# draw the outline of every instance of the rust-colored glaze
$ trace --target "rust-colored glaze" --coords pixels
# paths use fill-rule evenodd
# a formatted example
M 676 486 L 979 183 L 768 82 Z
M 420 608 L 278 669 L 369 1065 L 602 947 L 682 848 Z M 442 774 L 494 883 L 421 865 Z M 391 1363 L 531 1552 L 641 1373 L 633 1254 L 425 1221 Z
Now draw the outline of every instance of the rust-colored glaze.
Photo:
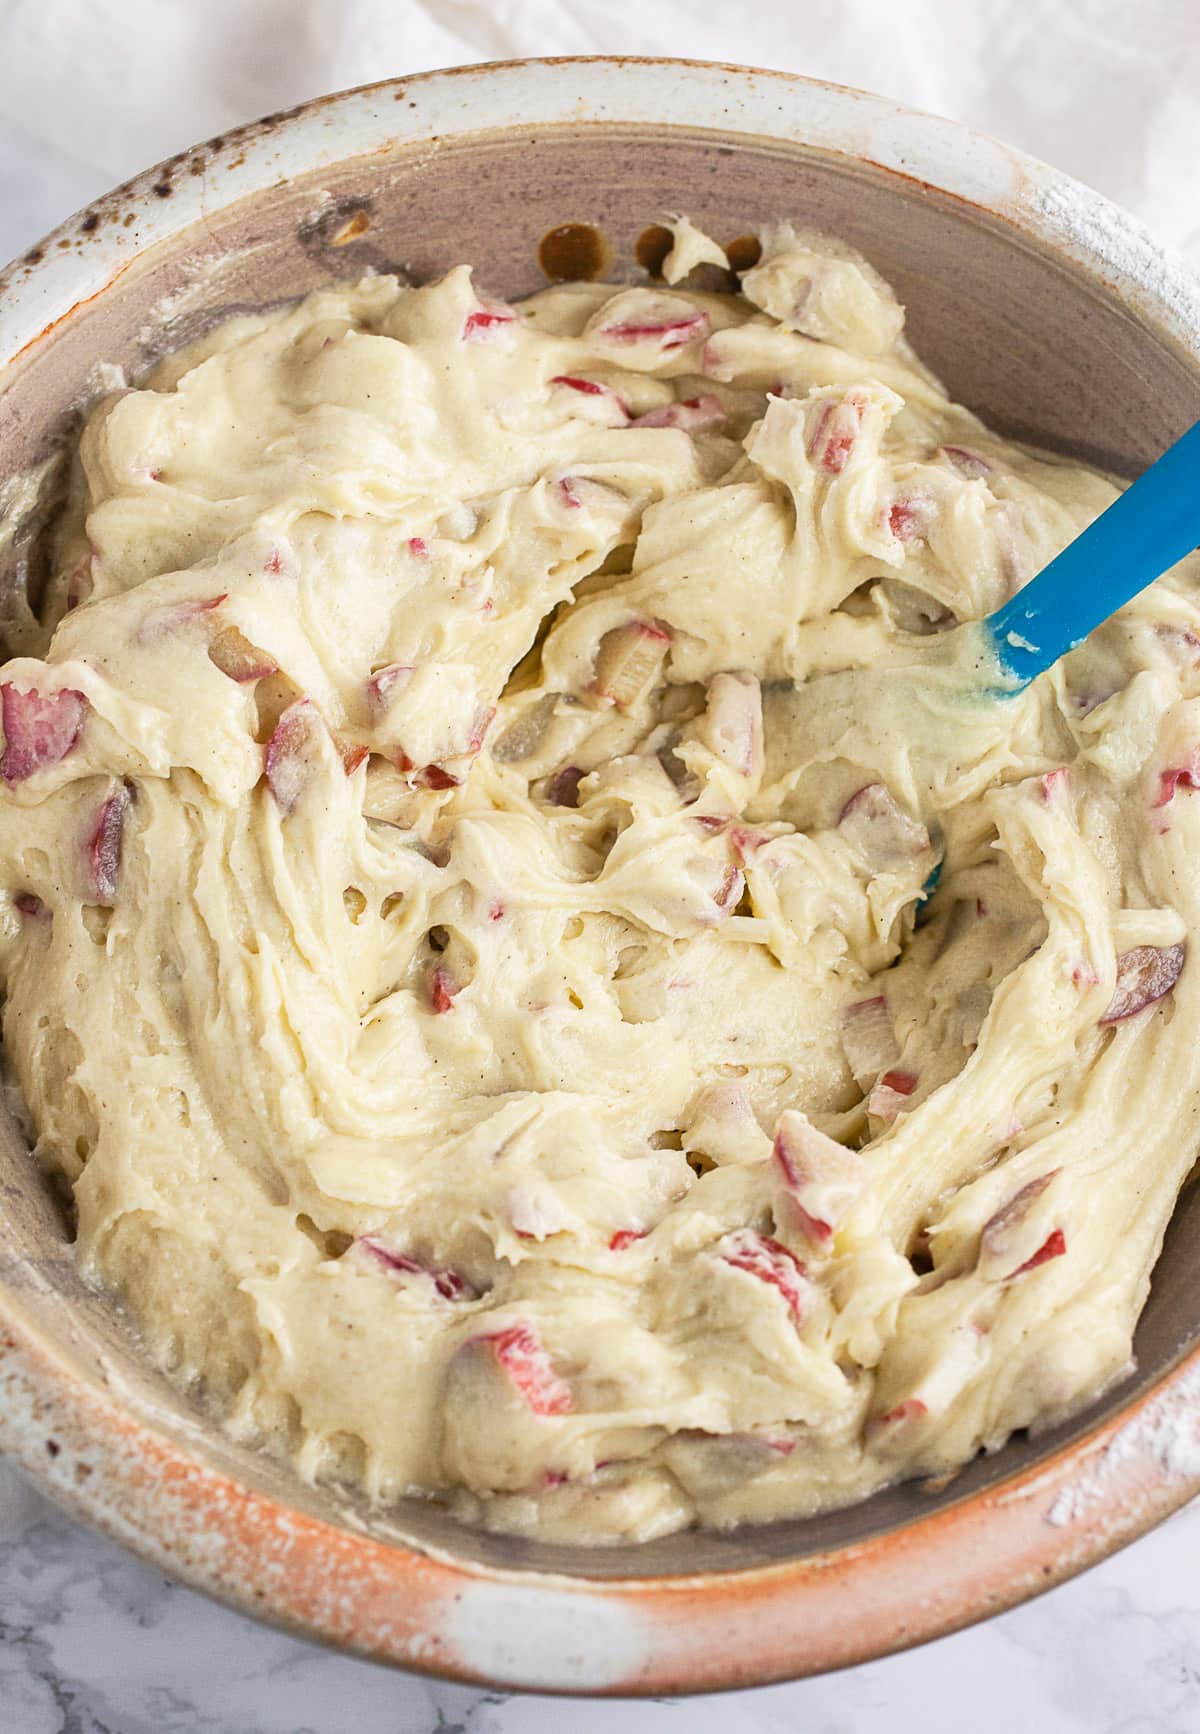
M 638 264 L 651 276 L 657 278 L 661 276 L 664 263 L 673 246 L 674 238 L 671 230 L 660 224 L 652 224 L 643 230 L 636 241 L 634 251 Z
M 761 257 L 762 249 L 760 239 L 755 235 L 742 235 L 729 242 L 724 248 L 731 270 L 739 274 L 748 271 L 756 265 Z
M 288 1629 L 311 1633 L 378 1660 L 469 1682 L 607 1694 L 698 1692 L 756 1684 L 854 1664 L 960 1627 L 1050 1587 L 1168 1514 L 1188 1497 L 1188 1484 L 1164 1477 L 1151 1450 L 1119 1449 L 1104 1500 L 1071 1526 L 1050 1521 L 1051 1513 L 1104 1459 L 1118 1433 L 1150 1423 L 1161 1393 L 1133 1404 L 1092 1434 L 1083 1450 L 1072 1446 L 987 1491 L 901 1529 L 795 1561 L 726 1575 L 548 1580 L 559 1634 L 597 1623 L 632 1641 L 610 1670 L 590 1665 L 577 1683 L 548 1654 L 549 1682 L 502 1666 L 506 1599 L 540 1594 L 523 1574 L 432 1557 L 307 1513 L 228 1476 L 112 1398 L 64 1375 L 20 1327 L 0 1337 L 0 1388 L 11 1415 L 37 1415 L 19 1450 L 27 1466 L 78 1514 L 98 1521 L 78 1472 L 99 1459 L 107 1495 L 99 1526 L 192 1583 Z M 491 1619 L 499 1629 L 487 1665 L 481 1667 L 468 1642 Z M 464 1622 L 463 1605 L 478 1602 L 478 1612 Z M 1200 1372 L 1200 1350 L 1185 1367 Z
M 0 276 L 0 478 L 43 457 L 84 397 L 98 357 L 138 372 L 228 310 L 265 306 L 373 265 L 422 281 L 469 258 L 490 291 L 512 298 L 538 288 L 537 243 L 584 209 L 602 234 L 623 237 L 659 213 L 681 209 L 711 234 L 734 235 L 732 262 L 744 269 L 751 230 L 784 216 L 846 236 L 898 286 L 915 344 L 956 393 L 1007 431 L 1132 472 L 1200 416 L 1200 303 L 1136 232 L 1102 259 L 1089 226 L 1046 216 L 1092 196 L 1007 151 L 885 104 L 778 74 L 631 59 L 456 69 L 332 98 L 226 133 L 104 197 Z M 891 1488 L 854 1510 L 723 1534 L 700 1531 L 621 1551 L 519 1543 L 462 1528 L 431 1502 L 400 1501 L 386 1514 L 299 1481 L 288 1467 L 226 1436 L 148 1366 L 116 1310 L 80 1280 L 38 1172 L 0 1106 L 0 1233 L 11 1253 L 0 1268 L 0 1441 L 69 1507 L 191 1584 L 291 1628 L 409 1668 L 528 1689 L 619 1692 L 707 1691 L 848 1664 L 952 1629 L 1045 1588 L 1138 1534 L 1200 1488 L 1200 1476 L 1166 1473 L 1151 1440 L 1118 1432 L 1200 1386 L 1200 1302 L 1193 1277 L 1200 1188 L 1180 1200 L 1137 1335 L 1138 1371 L 1074 1422 L 970 1465 L 948 1486 Z M 632 248 L 601 268 L 617 282 L 635 282 L 645 268 Z M 0 605 L 22 566 L 0 557 Z M 1069 1520 L 1048 1520 L 1062 1494 Z M 982 172 L 987 205 L 972 202 Z
M 610 260 L 610 250 L 602 231 L 589 223 L 570 222 L 557 225 L 543 236 L 538 247 L 538 263 L 545 276 L 553 282 L 590 281 L 601 276 Z

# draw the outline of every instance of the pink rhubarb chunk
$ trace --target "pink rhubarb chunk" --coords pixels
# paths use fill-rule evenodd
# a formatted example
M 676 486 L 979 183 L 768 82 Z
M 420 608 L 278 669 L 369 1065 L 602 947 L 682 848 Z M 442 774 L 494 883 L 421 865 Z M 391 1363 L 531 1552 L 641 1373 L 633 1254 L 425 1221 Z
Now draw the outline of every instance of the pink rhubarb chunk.
M 672 428 L 694 433 L 709 430 L 724 423 L 728 415 L 720 399 L 714 395 L 706 394 L 694 398 L 681 400 L 651 410 L 635 418 L 631 425 L 641 428 Z
M 930 837 L 925 826 L 905 813 L 885 786 L 878 783 L 871 783 L 859 789 L 847 800 L 838 820 L 837 829 L 875 872 L 882 872 L 909 863 L 930 849 Z
M 889 1126 L 893 1123 L 917 1087 L 918 1080 L 915 1074 L 898 1070 L 889 1070 L 882 1075 L 871 1091 L 867 1103 L 868 1112 Z
M 320 767 L 320 735 L 326 730 L 323 720 L 311 699 L 300 699 L 291 704 L 281 715 L 265 749 L 265 769 L 269 789 L 285 816 L 292 813 Z
M 44 693 L 36 689 L 23 690 L 12 684 L 4 684 L 0 689 L 0 702 L 5 742 L 3 755 L 0 759 L 0 775 L 10 787 L 26 780 L 37 772 L 58 764 L 75 748 L 82 733 L 88 702 L 83 693 L 73 689 Z
M 477 1299 L 477 1291 L 459 1272 L 447 1267 L 432 1266 L 407 1253 L 396 1250 L 376 1236 L 361 1236 L 355 1246 L 369 1254 L 387 1269 L 398 1273 L 415 1275 L 431 1283 L 439 1297 L 447 1301 Z
M 136 633 L 137 642 L 148 643 L 174 632 L 207 613 L 212 611 L 228 600 L 228 592 L 213 597 L 187 600 L 168 605 L 153 611 L 144 618 Z
M 643 621 L 631 621 L 606 633 L 599 642 L 592 690 L 597 696 L 607 699 L 622 708 L 634 702 L 656 677 L 671 642 L 670 632 L 654 623 Z
M 894 537 L 903 542 L 911 542 L 921 539 L 928 533 L 935 511 L 934 502 L 926 495 L 919 494 L 897 499 L 892 505 L 888 514 L 888 527 Z
M 889 1410 L 869 1419 L 866 1430 L 869 1437 L 906 1423 L 918 1420 L 928 1414 L 928 1404 L 920 1397 L 912 1397 L 901 1402 Z
M 377 716 L 387 710 L 394 696 L 407 685 L 413 672 L 412 665 L 394 663 L 379 669 L 370 676 L 366 684 L 368 707 L 372 714 Z
M 1200 787 L 1200 755 L 1185 765 L 1168 768 L 1159 773 L 1159 791 L 1153 805 L 1157 809 L 1171 803 L 1177 789 L 1193 791 Z
M 486 340 L 494 336 L 503 328 L 516 323 L 516 315 L 513 309 L 498 305 L 489 305 L 471 312 L 467 317 L 462 330 L 463 339 L 469 341 Z
M 788 1203 L 802 1231 L 823 1252 L 832 1247 L 835 1232 L 861 1191 L 865 1179 L 862 1158 L 812 1126 L 802 1113 L 789 1109 L 779 1118 L 772 1156 L 787 1189 Z
M 860 430 L 864 407 L 861 401 L 852 396 L 839 401 L 826 401 L 819 408 L 809 437 L 807 449 L 810 459 L 829 475 L 838 475 L 845 469 Z
M 713 676 L 708 687 L 704 717 L 700 731 L 701 739 L 731 768 L 744 777 L 756 777 L 762 774 L 764 750 L 761 689 L 756 677 L 746 672 L 722 672 Z
M 1036 1252 L 1013 1272 L 1011 1276 L 1016 1277 L 1032 1270 L 1053 1259 L 1065 1254 L 1067 1249 L 1064 1231 L 1060 1228 L 1056 1228 L 1050 1234 Z
M 461 990 L 461 984 L 457 983 L 446 969 L 439 967 L 434 970 L 430 987 L 431 1008 L 435 1014 L 444 1014 L 452 1009 L 454 999 Z
M 989 1218 L 980 1234 L 979 1269 L 984 1277 L 1008 1280 L 1066 1251 L 1065 1237 L 1059 1227 L 1053 1231 L 1029 1259 L 1021 1260 L 1022 1238 L 1028 1246 L 1028 1238 L 1022 1234 L 1023 1227 L 1037 1203 L 1061 1170 L 1055 1168 L 1029 1181 Z
M 685 312 L 674 313 L 658 318 L 622 321 L 601 327 L 598 335 L 611 343 L 624 345 L 641 344 L 653 345 L 663 352 L 668 353 L 706 335 L 710 325 L 709 315 L 701 309 L 691 309 Z
M 957 445 L 950 444 L 940 447 L 941 453 L 961 475 L 971 479 L 977 479 L 991 472 L 992 465 L 978 453 L 968 448 Z
M 615 409 L 619 410 L 622 416 L 628 420 L 630 413 L 628 407 L 623 399 L 611 389 L 597 382 L 578 376 L 560 375 L 552 378 L 550 383 L 585 396 L 590 396 L 609 400 Z
M 1185 963 L 1186 947 L 1183 943 L 1165 947 L 1141 946 L 1121 954 L 1117 960 L 1117 976 L 1113 998 L 1099 1021 L 1103 1025 L 1117 1023 L 1134 1015 L 1171 992 L 1180 977 Z
M 887 1001 L 883 994 L 847 1005 L 842 1014 L 842 1043 L 852 1072 L 860 1088 L 865 1089 L 879 1080 L 882 1074 L 890 1068 L 899 1055 Z
M 718 1244 L 718 1254 L 724 1262 L 777 1289 L 797 1324 L 802 1320 L 806 1293 L 809 1288 L 806 1267 L 790 1250 L 774 1238 L 749 1230 L 739 1230 L 725 1236 Z
M 609 1250 L 616 1251 L 622 1251 L 638 1241 L 646 1237 L 648 1230 L 640 1229 L 623 1229 L 615 1232 L 611 1237 L 608 1243 Z
M 575 1403 L 569 1386 L 556 1372 L 547 1352 L 530 1325 L 518 1323 L 475 1339 L 491 1346 L 498 1363 L 529 1409 L 536 1415 L 547 1417 L 561 1416 L 572 1412 Z
M 119 878 L 125 817 L 132 803 L 132 793 L 125 783 L 117 783 L 100 806 L 84 841 L 85 875 L 89 890 L 98 902 L 109 903 L 115 895 Z
M 208 646 L 208 655 L 213 664 L 230 679 L 241 684 L 248 684 L 268 677 L 278 672 L 278 664 L 270 654 L 251 643 L 237 626 L 229 626 L 216 634 Z

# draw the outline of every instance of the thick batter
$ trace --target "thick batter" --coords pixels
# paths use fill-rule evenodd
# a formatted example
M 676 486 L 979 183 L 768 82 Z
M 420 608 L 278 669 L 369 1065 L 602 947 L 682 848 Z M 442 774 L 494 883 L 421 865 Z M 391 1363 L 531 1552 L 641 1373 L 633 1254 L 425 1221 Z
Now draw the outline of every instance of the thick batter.
M 992 437 L 911 355 L 896 298 L 857 255 L 781 227 L 733 297 L 660 287 L 558 286 L 513 309 L 482 294 L 465 267 L 420 290 L 380 276 L 230 325 L 94 410 L 83 436 L 44 619 L 1 671 L 0 934 L 5 1048 L 34 1123 L 38 1159 L 74 1186 L 82 1267 L 128 1303 L 152 1352 L 248 1436 L 293 1454 L 304 1475 L 453 1499 L 474 1520 L 571 1539 L 625 1539 L 843 1504 L 898 1476 L 941 1472 L 1080 1405 L 1122 1374 L 1162 1233 L 1197 1144 L 1200 873 L 1200 572 L 1181 566 L 1019 698 L 965 698 L 945 630 L 995 609 L 1114 497 L 1106 479 Z M 667 282 L 722 256 L 681 221 Z

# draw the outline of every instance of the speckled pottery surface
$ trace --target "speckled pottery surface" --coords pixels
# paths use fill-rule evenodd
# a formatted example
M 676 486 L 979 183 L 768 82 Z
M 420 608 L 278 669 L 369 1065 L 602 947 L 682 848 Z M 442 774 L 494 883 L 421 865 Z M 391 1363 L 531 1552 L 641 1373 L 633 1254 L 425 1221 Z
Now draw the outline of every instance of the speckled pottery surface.
M 545 238 L 566 224 L 586 225 L 605 275 L 640 282 L 639 238 L 663 214 L 682 211 L 726 243 L 783 214 L 843 236 L 868 254 L 908 305 L 912 341 L 959 397 L 1000 428 L 1131 473 L 1200 416 L 1200 289 L 1128 218 L 1087 189 L 999 144 L 876 98 L 779 74 L 684 62 L 596 60 L 518 63 L 426 75 L 325 99 L 195 148 L 87 208 L 0 278 L 0 607 L 20 586 L 37 591 L 37 514 L 6 478 L 44 463 L 44 502 L 53 496 L 55 450 L 93 392 L 100 361 L 138 370 L 221 315 L 278 301 L 374 265 L 424 280 L 468 258 L 487 288 L 512 297 L 544 283 Z M 586 1551 L 475 1534 L 422 1501 L 373 1512 L 225 1439 L 213 1422 L 144 1365 L 126 1323 L 76 1276 L 63 1224 L 11 1120 L 0 1125 L 0 1443 L 68 1507 L 185 1581 L 286 1627 L 401 1666 L 508 1687 L 571 1692 L 707 1691 L 841 1667 L 953 1629 L 1038 1592 L 1139 1534 L 1200 1489 L 1200 1311 L 1190 1255 L 1200 1229 L 1200 1194 L 1184 1193 L 1137 1336 L 1138 1372 L 1065 1428 L 1013 1443 L 936 1490 L 911 1484 L 818 1520 L 678 1536 L 631 1549 Z

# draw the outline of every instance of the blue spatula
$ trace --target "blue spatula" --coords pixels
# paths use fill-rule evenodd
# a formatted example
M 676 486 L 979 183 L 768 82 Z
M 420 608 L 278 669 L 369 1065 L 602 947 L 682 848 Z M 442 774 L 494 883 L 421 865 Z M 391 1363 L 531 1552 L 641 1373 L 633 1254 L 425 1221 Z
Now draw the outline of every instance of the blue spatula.
M 1084 639 L 1097 626 L 1200 544 L 1200 425 L 1199 421 L 1034 579 L 980 625 L 1002 668 L 1005 692 L 1019 691 Z

